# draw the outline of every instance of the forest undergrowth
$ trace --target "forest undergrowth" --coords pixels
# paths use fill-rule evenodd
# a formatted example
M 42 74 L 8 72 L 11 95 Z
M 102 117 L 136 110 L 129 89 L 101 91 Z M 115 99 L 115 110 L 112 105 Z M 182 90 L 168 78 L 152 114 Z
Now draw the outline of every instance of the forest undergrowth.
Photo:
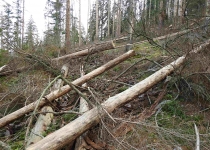
M 210 55 L 209 46 L 199 54 L 190 56 L 192 55 L 188 52 L 204 41 L 192 35 L 202 32 L 198 30 L 174 39 L 152 41 L 134 44 L 133 49 L 137 52 L 135 56 L 123 62 L 99 76 L 87 82 L 88 87 L 92 90 L 80 87 L 76 87 L 81 91 L 86 93 L 90 107 L 100 107 L 100 104 L 110 97 L 127 89 L 137 83 L 143 80 L 164 66 L 175 60 L 178 57 L 187 54 L 186 62 L 169 76 L 161 82 L 157 84 L 146 92 L 140 95 L 130 102 L 123 105 L 105 118 L 101 118 L 101 122 L 96 126 L 90 129 L 86 141 L 89 145 L 89 149 L 121 149 L 150 149 L 173 150 L 177 149 L 190 150 L 195 148 L 196 139 L 195 124 L 199 131 L 201 149 L 209 150 L 210 144 L 209 126 L 210 112 Z M 123 43 L 116 43 L 119 48 L 79 58 L 53 64 L 49 60 L 57 55 L 57 51 L 38 51 L 32 54 L 31 51 L 25 51 L 24 54 L 17 54 L 17 56 L 10 56 L 6 51 L 0 50 L 0 65 L 9 64 L 9 70 L 14 70 L 25 66 L 24 71 L 12 72 L 5 76 L 0 74 L 0 115 L 2 117 L 28 104 L 37 100 L 47 86 L 55 77 L 64 63 L 69 65 L 69 70 L 67 80 L 72 81 L 80 77 L 80 66 L 84 65 L 84 72 L 88 73 L 93 70 L 124 53 L 126 50 L 122 47 Z M 78 100 L 80 95 L 76 91 L 72 91 L 67 94 L 52 104 L 55 112 L 55 117 L 43 136 L 47 135 L 62 127 L 79 116 L 71 111 L 78 112 L 79 106 Z M 24 149 L 25 143 L 25 131 L 27 127 L 29 119 L 27 118 L 32 114 L 28 114 L 0 130 L 0 140 L 9 145 L 15 150 Z M 152 107 L 158 99 L 159 102 L 153 110 Z M 69 113 L 59 113 L 59 112 L 69 111 Z M 62 149 L 69 149 L 69 145 Z

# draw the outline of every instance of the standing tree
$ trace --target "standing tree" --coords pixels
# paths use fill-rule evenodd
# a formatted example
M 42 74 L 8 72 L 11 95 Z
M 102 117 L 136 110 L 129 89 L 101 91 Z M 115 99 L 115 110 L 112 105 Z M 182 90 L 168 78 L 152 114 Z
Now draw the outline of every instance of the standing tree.
M 23 0 L 22 13 L 22 32 L 21 45 L 23 49 L 24 34 L 24 29 L 25 19 L 24 21 L 25 17 L 24 19 L 25 15 L 24 17 L 25 13 L 25 0 Z
M 99 39 L 99 28 L 98 30 L 99 26 L 99 11 L 98 4 L 98 0 L 96 0 L 96 27 L 95 25 L 96 29 L 95 32 L 96 30 L 96 41 L 100 40 Z
M 129 35 L 130 43 L 132 43 L 133 34 L 134 20 L 134 11 L 133 13 L 134 5 L 134 0 L 129 0 Z
M 121 8 L 122 10 L 121 4 L 121 0 L 118 0 L 118 6 L 117 11 L 118 9 L 117 14 L 117 26 L 116 33 L 116 37 L 119 37 L 121 33 Z
M 81 39 L 82 41 L 81 36 L 81 0 L 79 0 L 79 46 L 81 46 Z
M 110 33 L 110 0 L 108 0 L 108 15 L 107 22 L 107 26 L 108 30 L 107 28 L 108 31 L 107 36 L 109 39 Z
M 34 21 L 32 17 L 31 17 L 27 25 L 26 31 L 25 35 L 26 33 L 25 40 L 25 44 L 27 47 L 28 48 L 31 50 L 34 50 L 35 47 L 34 47 L 38 41 L 38 33 L 37 28 Z
M 45 44 L 51 44 L 56 46 L 57 47 L 61 47 L 61 34 L 64 29 L 62 28 L 63 22 L 63 14 L 64 14 L 63 10 L 64 4 L 63 6 L 64 0 L 57 0 L 55 1 L 49 0 L 47 1 L 45 17 L 48 22 L 47 29 L 47 31 L 45 33 L 45 42 L 51 42 Z M 49 35 L 46 35 L 47 34 Z
M 96 8 L 94 4 L 90 13 L 89 25 L 88 32 L 89 37 L 90 41 L 94 41 L 96 37 Z
M 2 49 L 9 50 L 13 49 L 12 48 L 12 41 L 13 33 L 11 32 L 12 30 L 12 24 L 13 14 L 11 6 L 9 4 L 5 4 L 7 5 L 4 5 L 4 13 L 2 17 L 2 23 L 1 27 L 2 33 Z
M 16 48 L 20 48 L 21 46 L 21 11 L 22 13 L 21 8 L 21 2 L 20 0 L 16 0 L 15 5 L 16 5 L 15 8 L 15 15 L 14 17 L 15 19 L 13 32 L 14 38 L 14 45 Z
M 66 6 L 67 4 L 66 9 L 66 26 L 65 41 L 65 47 L 67 52 L 70 52 L 70 0 L 67 0 Z

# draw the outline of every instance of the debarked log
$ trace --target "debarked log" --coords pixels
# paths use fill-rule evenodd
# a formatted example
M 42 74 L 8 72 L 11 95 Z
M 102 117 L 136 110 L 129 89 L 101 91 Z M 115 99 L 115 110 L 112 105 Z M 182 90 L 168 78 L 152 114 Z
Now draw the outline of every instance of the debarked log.
M 132 99 L 145 92 L 163 79 L 170 74 L 177 68 L 182 65 L 186 58 L 186 54 L 168 65 L 164 67 L 147 78 L 128 89 L 123 92 L 116 95 L 108 99 L 98 107 L 96 107 L 85 113 L 84 114 L 65 126 L 58 130 L 53 133 L 52 133 L 37 143 L 32 145 L 26 149 L 29 150 L 56 150 L 61 148 L 67 144 L 74 140 L 83 133 L 98 123 L 99 123 L 101 117 L 102 117 L 108 113 L 106 112 L 110 113 L 115 109 L 128 102 L 132 100 Z M 192 51 L 191 54 L 193 53 L 197 53 L 209 44 L 210 40 L 208 40 L 208 41 Z M 105 109 L 107 112 L 103 111 Z
M 109 69 L 113 67 L 134 55 L 136 53 L 132 50 L 112 60 L 100 67 L 85 75 L 73 81 L 72 84 L 77 85 L 81 85 L 86 82 L 95 77 L 103 73 Z M 32 111 L 33 111 L 36 106 L 38 102 L 39 101 L 36 101 L 10 114 L 0 119 L 0 128 L 19 118 Z M 53 100 L 67 93 L 72 89 L 69 85 L 65 85 L 58 90 L 56 90 L 47 95 L 40 101 L 39 106 L 40 107 Z
M 35 143 L 41 140 L 43 137 L 42 135 L 44 134 L 48 127 L 51 123 L 53 119 L 53 114 L 51 113 L 48 113 L 44 114 L 40 114 L 38 117 L 37 121 L 32 130 L 29 137 L 25 137 L 27 138 L 27 148 L 30 145 Z M 62 79 L 59 79 L 54 83 L 52 91 L 57 90 L 61 87 L 62 87 L 64 82 L 63 83 Z M 68 71 L 69 69 L 67 64 L 66 64 L 62 66 L 61 71 L 63 73 L 63 77 L 66 78 L 68 74 Z M 41 112 L 53 112 L 53 108 L 50 106 L 44 106 L 41 110 Z
M 54 61 L 58 61 L 71 58 L 76 58 L 81 56 L 85 56 L 91 54 L 92 54 L 103 51 L 113 49 L 115 48 L 115 46 L 113 42 L 114 41 L 107 41 L 109 42 L 99 43 L 101 44 L 96 44 L 87 49 L 80 51 L 70 54 L 66 55 L 56 58 L 52 59 Z

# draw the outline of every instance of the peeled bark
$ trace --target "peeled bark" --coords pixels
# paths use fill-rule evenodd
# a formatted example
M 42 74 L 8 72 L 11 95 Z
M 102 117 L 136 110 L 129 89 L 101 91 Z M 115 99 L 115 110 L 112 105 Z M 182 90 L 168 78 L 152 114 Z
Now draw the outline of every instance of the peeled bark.
M 107 42 L 102 43 L 98 44 L 97 44 L 88 49 L 83 50 L 75 53 L 70 54 L 60 57 L 52 59 L 54 61 L 58 61 L 66 59 L 75 58 L 82 56 L 86 56 L 87 55 L 92 54 L 103 51 L 113 49 L 115 48 L 115 46 L 113 42 L 114 41 L 109 41 Z
M 103 73 L 109 69 L 113 67 L 127 59 L 132 56 L 134 56 L 135 52 L 132 50 L 112 60 L 104 65 L 81 77 L 73 81 L 72 84 L 77 85 L 81 85 L 91 79 Z M 32 111 L 33 111 L 37 104 L 37 101 L 36 101 L 6 116 L 0 119 L 0 128 L 5 126 L 11 122 L 19 118 Z M 73 89 L 68 85 L 62 87 L 58 90 L 54 91 L 47 95 L 40 101 L 39 106 L 40 107 L 51 101 L 69 92 L 69 91 Z
M 64 146 L 79 136 L 90 128 L 98 123 L 99 123 L 101 117 L 105 116 L 107 113 L 102 109 L 104 109 L 109 113 L 110 113 L 115 109 L 120 106 L 132 100 L 132 99 L 145 92 L 162 80 L 168 75 L 174 71 L 177 68 L 182 65 L 186 58 L 186 54 L 168 65 L 164 67 L 147 78 L 128 89 L 123 92 L 111 97 L 101 104 L 101 107 L 96 107 L 87 112 L 62 128 L 49 135 L 37 143 L 27 148 L 27 150 L 54 150 L 62 148 Z M 196 54 L 210 43 L 210 39 L 206 43 L 197 48 L 190 53 L 195 54 Z

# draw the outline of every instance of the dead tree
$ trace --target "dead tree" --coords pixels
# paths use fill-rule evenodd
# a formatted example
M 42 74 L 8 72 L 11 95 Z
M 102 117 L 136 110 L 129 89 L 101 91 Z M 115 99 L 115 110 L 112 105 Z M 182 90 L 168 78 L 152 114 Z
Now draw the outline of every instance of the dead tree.
M 51 113 L 47 113 L 45 114 L 40 114 L 34 127 L 31 132 L 29 137 L 26 137 L 27 142 L 27 146 L 28 146 L 37 142 L 41 140 L 42 138 L 42 134 L 46 131 L 47 127 L 51 124 L 53 118 L 53 114 Z M 57 90 L 62 87 L 64 82 L 63 83 L 62 79 L 58 79 L 57 82 L 55 82 L 53 87 L 52 90 Z M 41 110 L 42 113 L 49 112 L 53 112 L 53 108 L 50 106 L 44 106 Z M 61 72 L 63 72 L 63 77 L 66 78 L 68 73 L 68 67 L 67 65 L 63 65 Z
M 27 150 L 37 150 L 35 149 L 44 150 L 54 150 L 62 148 L 64 146 L 74 140 L 83 133 L 98 123 L 99 123 L 101 117 L 105 116 L 107 113 L 111 113 L 113 110 L 130 101 L 134 98 L 150 89 L 152 87 L 156 84 L 161 81 L 174 71 L 174 70 L 182 65 L 186 59 L 187 55 L 183 55 L 185 56 L 180 57 L 173 62 L 166 66 L 161 69 L 137 84 L 128 89 L 123 92 L 111 97 L 104 102 L 98 107 L 96 107 L 87 112 L 62 128 L 49 135 L 37 143 L 27 148 Z M 208 41 L 192 51 L 191 54 L 195 54 L 202 50 L 205 47 L 209 45 L 210 41 L 209 39 Z
M 57 98 L 58 98 L 67 93 L 73 89 L 68 85 L 62 87 L 58 90 L 56 90 L 47 95 L 43 98 L 42 98 L 40 102 L 37 101 L 30 104 L 12 113 L 7 115 L 0 119 L 0 128 L 5 126 L 11 122 L 19 118 L 32 111 L 36 108 L 37 104 L 40 107 Z M 110 61 L 104 65 L 81 77 L 73 81 L 72 84 L 77 85 L 81 85 L 91 79 L 103 73 L 113 67 L 127 59 L 132 56 L 134 56 L 135 52 L 132 50 Z
M 91 54 L 92 54 L 103 51 L 113 49 L 115 48 L 115 46 L 113 42 L 114 41 L 110 41 L 106 42 L 94 45 L 91 47 L 87 49 L 74 53 L 63 56 L 57 58 L 51 59 L 54 61 L 58 61 L 66 59 L 75 58 L 88 55 Z

